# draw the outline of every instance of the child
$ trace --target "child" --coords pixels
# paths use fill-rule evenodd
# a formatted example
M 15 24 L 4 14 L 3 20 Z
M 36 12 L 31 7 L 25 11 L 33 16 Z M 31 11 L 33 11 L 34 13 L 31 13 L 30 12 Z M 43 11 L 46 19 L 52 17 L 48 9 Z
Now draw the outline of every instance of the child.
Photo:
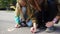
M 27 1 L 25 0 L 17 0 L 16 8 L 15 13 L 15 19 L 16 23 L 15 27 L 18 28 L 22 25 L 23 26 L 27 26 L 25 25 L 31 26 L 32 24 L 31 20 L 28 22 L 28 18 L 27 11 L 28 13 L 27 8 Z M 27 21 L 28 23 L 26 23 Z
M 25 16 L 24 18 L 26 11 L 26 2 L 23 0 L 17 0 L 15 12 L 15 19 L 16 23 L 15 27 L 18 28 L 21 26 L 21 21 L 25 21 Z
M 47 29 L 45 30 L 47 31 L 48 28 L 49 29 L 51 33 L 53 29 L 52 25 L 53 26 L 55 22 L 57 22 L 60 17 L 58 17 L 60 16 L 56 17 L 57 13 L 58 12 L 57 7 L 55 3 L 55 0 L 47 0 L 47 2 L 46 2 L 48 6 L 45 10 L 45 8 L 44 5 L 45 7 L 44 3 L 40 5 L 42 5 L 41 8 L 42 6 L 41 13 L 42 11 L 42 16 L 43 17 L 39 16 L 43 19 L 39 19 L 38 21 L 42 20 L 41 21 L 43 22 L 41 23 L 40 21 L 41 24 L 38 24 L 38 26 L 41 26 L 42 25 L 42 27 L 44 23 L 44 27 L 46 24 Z M 35 20 L 39 18 L 38 17 L 34 19 L 33 19 L 32 23 L 33 21 L 33 27 L 31 29 L 32 32 L 36 32 L 37 26 L 36 22 L 37 20 Z M 39 15 L 38 12 L 37 14 Z M 37 16 L 36 14 L 35 16 Z

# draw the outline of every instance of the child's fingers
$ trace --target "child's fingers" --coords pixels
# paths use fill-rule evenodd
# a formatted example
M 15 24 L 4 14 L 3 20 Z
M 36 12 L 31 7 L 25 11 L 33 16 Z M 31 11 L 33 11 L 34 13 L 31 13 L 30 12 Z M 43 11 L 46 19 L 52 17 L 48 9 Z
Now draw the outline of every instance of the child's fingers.
M 33 26 L 30 31 L 33 33 L 34 29 Z
M 33 26 L 30 31 L 33 33 L 37 32 L 36 31 L 36 30 Z

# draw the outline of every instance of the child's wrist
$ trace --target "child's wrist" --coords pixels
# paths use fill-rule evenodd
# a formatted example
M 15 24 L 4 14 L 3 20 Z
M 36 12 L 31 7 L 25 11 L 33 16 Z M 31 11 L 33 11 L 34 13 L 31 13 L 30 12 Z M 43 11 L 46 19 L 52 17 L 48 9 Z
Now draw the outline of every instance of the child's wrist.
M 54 18 L 53 21 L 53 23 L 56 23 L 58 19 L 56 18 Z
M 35 24 L 34 22 L 33 27 L 36 28 L 37 24 L 36 26 L 36 22 Z

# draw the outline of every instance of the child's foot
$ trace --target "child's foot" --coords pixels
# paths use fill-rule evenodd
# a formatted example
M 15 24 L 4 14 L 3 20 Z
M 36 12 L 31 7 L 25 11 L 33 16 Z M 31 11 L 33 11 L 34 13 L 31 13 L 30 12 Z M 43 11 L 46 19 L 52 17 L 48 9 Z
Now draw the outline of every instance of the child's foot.
M 17 25 L 16 23 L 15 28 L 20 28 L 22 26 L 18 24 Z
M 26 27 L 27 25 L 25 21 L 22 21 L 21 24 L 22 27 Z
M 37 32 L 36 31 L 36 28 L 33 27 L 32 26 L 30 31 L 33 33 Z

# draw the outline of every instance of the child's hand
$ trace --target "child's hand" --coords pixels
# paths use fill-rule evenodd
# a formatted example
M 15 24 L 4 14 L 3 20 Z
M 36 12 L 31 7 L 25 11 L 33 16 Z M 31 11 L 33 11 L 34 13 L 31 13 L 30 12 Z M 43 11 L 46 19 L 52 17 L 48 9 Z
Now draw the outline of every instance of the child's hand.
M 35 27 L 31 27 L 31 30 L 29 30 L 33 33 L 37 32 L 36 31 L 36 28 Z
M 51 21 L 49 22 L 47 22 L 46 25 L 48 27 L 50 27 L 54 25 L 55 24 Z

